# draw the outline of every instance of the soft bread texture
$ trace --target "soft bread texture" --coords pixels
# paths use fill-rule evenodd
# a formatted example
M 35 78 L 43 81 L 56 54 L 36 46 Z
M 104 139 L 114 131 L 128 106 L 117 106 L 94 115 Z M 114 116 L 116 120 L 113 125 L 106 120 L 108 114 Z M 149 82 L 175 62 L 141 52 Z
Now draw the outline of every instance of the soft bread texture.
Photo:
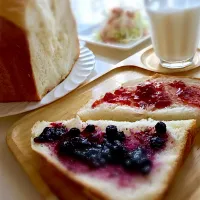
M 77 113 L 83 121 L 89 120 L 90 119 L 95 120 L 99 120 L 103 119 L 107 120 L 124 121 L 134 121 L 139 120 L 145 118 L 151 118 L 157 120 L 178 120 L 197 119 L 197 125 L 200 126 L 200 108 L 194 107 L 188 105 L 174 104 L 171 106 L 161 109 L 157 109 L 153 111 L 135 107 L 132 107 L 124 105 L 120 105 L 108 103 L 103 103 L 98 106 L 94 108 L 91 107 L 95 100 L 102 97 L 95 98 L 97 99 L 92 99 L 82 108 Z M 136 86 L 141 83 L 143 83 L 148 80 L 158 81 L 165 82 L 177 80 L 181 80 L 188 85 L 195 85 L 200 86 L 200 79 L 195 79 L 183 77 L 177 77 L 161 75 L 157 74 L 151 77 L 146 77 L 134 80 L 122 85 L 126 87 L 132 86 Z
M 0 21 L 1 25 L 0 32 L 1 37 L 0 38 L 0 69 L 2 72 L 0 75 L 0 102 L 17 101 L 35 101 L 39 100 L 48 92 L 61 82 L 70 72 L 79 55 L 79 45 L 75 21 L 71 9 L 69 0 L 23 0 L 19 1 L 13 0 L 0 0 Z
M 40 144 L 34 143 L 33 139 L 41 133 L 45 127 L 50 125 L 50 122 L 42 121 L 43 122 L 38 122 L 33 126 L 32 131 L 31 143 L 32 149 L 42 156 L 49 164 L 58 170 L 66 177 L 81 186 L 82 190 L 89 198 L 94 199 L 119 200 L 158 200 L 162 198 L 174 176 L 178 168 L 189 151 L 191 147 L 195 134 L 196 120 L 183 120 L 181 121 L 169 121 L 165 122 L 167 126 L 167 130 L 169 133 L 170 137 L 174 142 L 168 142 L 165 149 L 155 155 L 154 166 L 150 174 L 146 177 L 134 177 L 133 181 L 136 185 L 132 188 L 120 187 L 114 182 L 97 178 L 86 173 L 74 173 L 65 168 L 62 163 L 60 163 L 56 156 L 53 155 L 47 146 Z M 67 121 L 60 121 L 68 128 L 76 127 L 82 129 L 88 124 L 93 124 L 99 126 L 104 131 L 107 125 L 116 125 L 120 131 L 124 131 L 126 135 L 131 133 L 126 129 L 143 130 L 147 127 L 154 127 L 157 121 L 151 119 L 134 122 L 124 122 L 106 121 L 102 120 L 98 121 L 94 121 L 90 120 L 86 122 L 81 122 L 79 118 L 75 118 Z

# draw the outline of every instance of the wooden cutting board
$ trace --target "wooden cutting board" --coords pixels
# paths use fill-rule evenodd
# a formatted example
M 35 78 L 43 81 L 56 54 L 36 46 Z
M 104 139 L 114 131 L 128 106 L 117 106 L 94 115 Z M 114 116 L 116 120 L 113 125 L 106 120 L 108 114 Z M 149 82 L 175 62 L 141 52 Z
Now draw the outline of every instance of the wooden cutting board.
M 66 183 L 60 175 L 48 167 L 44 160 L 31 150 L 30 142 L 31 128 L 36 121 L 41 120 L 51 121 L 60 120 L 66 120 L 74 117 L 79 109 L 81 107 L 92 97 L 108 91 L 118 87 L 121 83 L 138 78 L 154 74 L 154 73 L 143 69 L 131 66 L 132 67 L 123 67 L 112 70 L 112 71 L 87 85 L 81 87 L 59 100 L 51 104 L 33 112 L 22 118 L 11 127 L 8 133 L 7 142 L 10 149 L 30 178 L 32 182 L 41 194 L 46 200 L 54 200 L 59 199 L 53 194 L 55 193 L 60 199 L 67 200 L 85 200 L 89 199 L 75 189 L 72 183 Z M 164 200 L 200 200 L 200 134 L 196 138 L 194 146 L 188 157 L 188 158 L 177 174 Z M 191 76 L 197 76 L 196 71 L 190 73 Z M 183 75 L 182 73 L 177 75 Z

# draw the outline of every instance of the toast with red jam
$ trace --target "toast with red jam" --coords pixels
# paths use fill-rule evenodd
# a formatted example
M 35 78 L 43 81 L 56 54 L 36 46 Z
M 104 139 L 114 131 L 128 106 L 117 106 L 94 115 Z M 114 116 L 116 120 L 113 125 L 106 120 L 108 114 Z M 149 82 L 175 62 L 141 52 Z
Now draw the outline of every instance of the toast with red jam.
M 178 168 L 189 151 L 191 147 L 195 133 L 196 120 L 168 121 L 157 121 L 150 119 L 133 122 L 99 121 L 90 121 L 82 122 L 79 118 L 75 118 L 67 121 L 48 122 L 44 121 L 38 122 L 33 126 L 32 131 L 31 143 L 32 149 L 42 156 L 48 163 L 62 174 L 66 178 L 79 186 L 77 192 L 81 193 L 89 199 L 120 200 L 158 200 L 162 198 L 174 176 Z
M 99 98 L 90 100 L 84 107 L 79 110 L 78 114 L 83 121 L 89 120 L 90 119 L 95 120 L 99 120 L 130 121 L 134 121 L 146 118 L 151 118 L 157 120 L 179 120 L 196 119 L 198 127 L 200 124 L 200 80 L 196 79 L 189 78 L 183 77 L 177 77 L 161 75 L 157 74 L 151 77 L 146 77 L 129 82 L 125 83 L 114 91 L 108 92 L 100 96 Z

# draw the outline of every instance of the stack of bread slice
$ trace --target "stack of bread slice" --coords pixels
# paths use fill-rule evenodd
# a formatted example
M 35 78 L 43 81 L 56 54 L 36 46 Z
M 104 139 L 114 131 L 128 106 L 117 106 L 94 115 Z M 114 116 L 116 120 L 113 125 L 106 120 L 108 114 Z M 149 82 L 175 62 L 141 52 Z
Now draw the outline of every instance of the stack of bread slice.
M 104 93 L 97 99 L 90 100 L 87 105 L 80 109 L 76 118 L 65 121 L 50 122 L 44 121 L 38 122 L 33 126 L 32 131 L 31 143 L 32 149 L 45 158 L 50 165 L 58 170 L 66 177 L 79 185 L 83 193 L 90 199 L 127 200 L 157 200 L 162 199 L 172 180 L 176 172 L 191 149 L 196 132 L 196 128 L 199 124 L 200 117 L 198 103 L 197 99 L 198 95 L 199 80 L 181 77 L 174 77 L 168 76 L 156 75 L 152 77 L 147 77 L 124 84 L 122 87 L 135 92 L 138 86 L 152 83 L 159 87 L 160 83 L 164 84 L 165 95 L 168 94 L 169 98 L 165 96 L 164 101 L 169 100 L 164 107 L 158 108 L 151 101 L 149 105 L 143 103 L 141 107 L 135 104 L 120 104 L 121 101 L 113 101 L 111 102 L 101 101 L 105 95 Z M 89 124 L 95 127 L 95 132 L 107 133 L 109 126 L 116 127 L 119 133 L 123 132 L 126 138 L 132 137 L 131 144 L 134 149 L 138 140 L 138 133 L 140 138 L 139 146 L 146 148 L 150 152 L 154 152 L 152 157 L 151 168 L 150 172 L 142 174 L 136 172 L 130 173 L 123 170 L 118 165 L 112 164 L 110 169 L 110 164 L 89 170 L 79 170 L 67 161 L 71 159 L 70 157 L 63 157 L 57 154 L 57 149 L 52 149 L 52 141 L 51 139 L 44 142 L 36 140 L 39 137 L 43 139 L 45 128 L 49 128 L 62 127 L 67 132 L 74 128 L 80 130 L 83 134 Z M 166 128 L 165 132 L 166 144 L 159 150 L 149 150 L 148 142 L 151 141 L 147 132 L 153 132 L 158 131 L 156 127 L 158 123 L 164 124 Z M 180 94 L 181 86 L 187 95 L 190 87 L 197 92 L 195 94 L 191 92 L 190 94 L 194 95 L 193 101 L 186 101 Z M 173 82 L 176 85 L 174 90 L 167 86 Z M 133 95 L 130 94 L 131 102 L 135 101 Z M 96 101 L 101 102 L 97 106 L 93 106 Z M 84 166 L 87 165 L 85 160 L 81 160 Z M 79 166 L 75 160 L 74 166 Z M 159 95 L 159 100 L 163 100 Z M 112 90 L 112 94 L 116 93 Z M 112 173 L 108 170 L 112 169 Z

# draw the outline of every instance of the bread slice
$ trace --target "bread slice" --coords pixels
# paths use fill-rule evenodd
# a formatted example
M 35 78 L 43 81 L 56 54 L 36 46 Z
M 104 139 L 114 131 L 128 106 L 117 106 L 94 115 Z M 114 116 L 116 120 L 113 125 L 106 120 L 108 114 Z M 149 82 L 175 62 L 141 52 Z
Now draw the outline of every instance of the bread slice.
M 196 119 L 199 127 L 200 123 L 200 80 L 191 78 L 182 77 L 178 77 L 168 76 L 156 74 L 156 75 L 150 77 L 148 76 L 128 82 L 122 85 L 122 87 L 127 88 L 136 88 L 140 84 L 144 84 L 148 81 L 155 83 L 157 82 L 166 84 L 175 81 L 180 81 L 184 82 L 187 86 L 192 87 L 197 87 L 199 92 L 196 97 L 197 101 L 199 101 L 199 106 L 194 106 L 190 104 L 184 103 L 179 100 L 176 102 L 174 102 L 174 97 L 177 98 L 175 94 L 176 91 L 172 92 L 170 87 L 164 89 L 167 91 L 169 97 L 171 98 L 172 104 L 163 108 L 154 109 L 148 108 L 142 108 L 134 106 L 130 106 L 104 102 L 92 109 L 92 105 L 97 99 L 101 99 L 105 94 L 101 94 L 101 96 L 90 100 L 85 106 L 80 109 L 77 113 L 83 121 L 89 120 L 90 119 L 95 120 L 99 120 L 104 119 L 104 120 L 127 121 L 134 121 L 139 120 L 145 118 L 151 118 L 157 120 L 179 120 Z M 193 99 L 193 95 L 189 98 Z
M 169 121 L 165 122 L 167 128 L 168 140 L 164 149 L 155 153 L 154 158 L 152 171 L 147 175 L 133 175 L 124 181 L 128 181 L 128 185 L 124 186 L 120 185 L 118 181 L 124 180 L 120 174 L 111 176 L 111 178 L 104 178 L 104 173 L 98 176 L 102 169 L 95 169 L 92 173 L 88 172 L 75 172 L 71 169 L 74 165 L 67 165 L 54 153 L 51 150 L 46 144 L 35 143 L 34 138 L 40 135 L 45 127 L 49 127 L 51 123 L 46 121 L 38 122 L 32 127 L 31 145 L 33 150 L 45 158 L 46 162 L 47 162 L 62 173 L 63 177 L 66 177 L 79 185 L 82 189 L 76 192 L 83 192 L 90 199 L 122 200 L 158 200 L 162 198 L 174 176 L 178 168 L 189 151 L 191 147 L 195 133 L 196 120 L 184 120 L 180 121 Z M 108 125 L 116 125 L 119 131 L 124 131 L 125 135 L 130 135 L 130 130 L 136 132 L 149 128 L 154 127 L 157 121 L 151 119 L 134 122 L 126 122 L 104 121 L 103 120 L 95 121 L 90 120 L 86 122 L 82 122 L 78 117 L 67 121 L 60 121 L 55 123 L 61 123 L 69 129 L 73 127 L 77 127 L 82 131 L 88 124 L 92 124 L 104 131 Z M 113 167 L 113 173 L 118 170 Z
M 45 94 L 51 90 L 67 77 L 79 55 L 79 43 L 76 28 L 76 23 L 72 13 L 69 0 L 22 0 L 18 1 L 14 0 L 0 0 L 0 36 L 0 62 L 0 102 L 21 101 L 39 101 Z

